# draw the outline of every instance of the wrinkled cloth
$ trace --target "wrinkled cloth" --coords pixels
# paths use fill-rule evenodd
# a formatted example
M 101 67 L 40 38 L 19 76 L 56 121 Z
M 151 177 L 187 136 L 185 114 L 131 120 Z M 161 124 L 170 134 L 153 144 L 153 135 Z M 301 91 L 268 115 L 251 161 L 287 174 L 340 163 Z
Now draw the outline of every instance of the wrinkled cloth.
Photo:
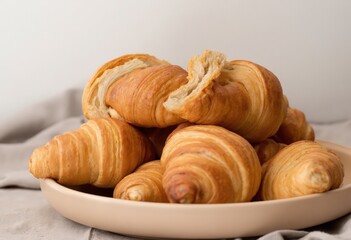
M 67 91 L 58 96 L 27 108 L 10 118 L 0 121 L 0 239 L 14 240 L 33 239 L 52 239 L 108 240 L 112 239 L 125 240 L 137 239 L 88 227 L 74 222 L 63 217 L 52 208 L 40 192 L 39 181 L 28 172 L 28 160 L 33 150 L 37 147 L 43 145 L 58 134 L 77 129 L 85 120 L 82 114 L 81 105 L 81 88 Z M 341 218 L 325 224 L 302 230 L 278 230 L 265 235 L 246 239 L 274 240 L 297 239 L 313 239 L 334 240 L 351 239 L 351 213 Z M 330 141 L 347 146 L 351 146 L 351 120 L 337 122 L 313 124 L 318 139 Z

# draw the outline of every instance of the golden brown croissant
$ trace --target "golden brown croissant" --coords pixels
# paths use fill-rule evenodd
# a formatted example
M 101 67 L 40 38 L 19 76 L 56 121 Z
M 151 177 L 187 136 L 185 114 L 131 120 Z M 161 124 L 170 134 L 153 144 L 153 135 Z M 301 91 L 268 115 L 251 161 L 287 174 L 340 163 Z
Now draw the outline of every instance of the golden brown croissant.
M 149 140 L 133 127 L 122 121 L 110 118 L 102 118 L 98 119 L 90 120 L 81 126 L 78 130 L 62 134 L 55 137 L 44 146 L 37 148 L 30 157 L 29 166 L 30 171 L 36 178 L 51 178 L 55 179 L 60 183 L 70 185 L 90 184 L 100 187 L 114 187 L 122 178 L 130 173 L 141 164 L 154 158 L 154 150 Z
M 273 140 L 274 139 L 267 139 L 259 143 L 254 146 L 255 149 L 261 164 L 261 165 L 268 161 L 277 153 L 283 148 L 287 145 L 285 144 L 279 143 Z
M 262 200 L 269 200 L 296 197 L 309 194 L 325 192 L 339 187 L 343 180 L 344 172 L 342 163 L 337 155 L 328 149 L 313 141 L 304 140 L 293 143 L 284 148 L 280 151 L 269 161 L 263 166 L 263 173 L 260 191 L 260 196 Z
M 140 129 L 143 134 L 147 137 L 149 138 L 149 139 L 152 143 L 156 151 L 156 155 L 160 158 L 167 138 L 171 132 L 178 126 L 176 125 L 174 126 L 167 127 L 165 128 L 144 128 Z
M 148 162 L 138 167 L 136 171 L 125 177 L 118 183 L 114 190 L 113 197 L 122 199 L 138 201 L 153 202 L 168 202 L 165 192 L 162 185 L 163 168 L 159 160 L 153 160 L 155 161 Z
M 167 63 L 147 54 L 128 54 L 130 55 L 125 55 L 110 61 L 101 66 L 89 81 L 85 87 L 83 94 L 82 101 L 83 114 L 89 119 L 104 117 L 107 117 L 118 114 L 114 110 L 108 107 L 105 102 L 106 93 L 109 87 L 117 80 L 121 77 L 130 72 L 134 70 L 158 65 L 167 64 Z
M 302 140 L 315 140 L 315 136 L 314 131 L 312 127 L 307 121 L 303 112 L 295 108 L 290 108 L 289 106 L 287 113 L 287 115 L 285 119 L 279 128 L 277 132 L 274 137 L 278 142 L 281 142 L 287 144 Z
M 171 93 L 164 105 L 167 110 L 176 114 L 190 122 L 201 124 L 210 124 L 222 126 L 239 134 L 250 141 L 255 142 L 262 141 L 275 134 L 285 117 L 288 105 L 287 100 L 284 96 L 279 80 L 272 72 L 257 64 L 247 61 L 235 61 L 227 62 L 223 54 L 211 51 L 205 51 L 202 56 L 194 56 L 190 61 L 188 67 L 188 83 Z
M 242 137 L 219 126 L 205 125 L 194 125 L 181 128 L 172 133 L 166 142 L 161 159 L 161 163 L 165 169 L 163 180 L 163 185 L 169 201 L 173 203 L 220 203 L 241 202 L 250 201 L 258 190 L 261 178 L 261 167 L 256 153 L 252 146 Z
M 82 102 L 84 115 L 88 118 L 103 117 L 112 117 L 122 119 L 134 125 L 144 127 L 157 127 L 162 128 L 184 122 L 184 120 L 165 109 L 162 104 L 167 98 L 169 94 L 183 84 L 187 82 L 187 72 L 179 66 L 169 64 L 154 57 L 144 54 L 136 54 L 134 55 L 126 55 L 116 59 L 102 66 L 88 83 L 84 90 Z

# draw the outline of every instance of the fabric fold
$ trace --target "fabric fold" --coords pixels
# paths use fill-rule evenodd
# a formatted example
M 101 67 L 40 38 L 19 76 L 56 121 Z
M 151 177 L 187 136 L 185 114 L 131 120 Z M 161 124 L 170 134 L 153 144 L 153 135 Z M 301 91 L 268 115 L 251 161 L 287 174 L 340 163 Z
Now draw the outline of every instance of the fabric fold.
M 82 93 L 82 89 L 70 89 L 50 99 L 27 107 L 18 112 L 14 115 L 8 118 L 0 120 L 0 143 L 16 143 L 25 141 L 35 135 L 39 132 L 59 122 L 68 118 L 82 116 L 81 103 Z
M 6 120 L 0 121 L 0 188 L 5 187 L 14 186 L 26 188 L 39 188 L 39 183 L 28 171 L 28 161 L 31 154 L 36 147 L 43 145 L 55 136 L 64 132 L 74 130 L 80 126 L 84 120 L 81 109 L 81 100 L 82 90 L 75 89 L 69 90 L 56 97 L 29 107 L 23 111 Z

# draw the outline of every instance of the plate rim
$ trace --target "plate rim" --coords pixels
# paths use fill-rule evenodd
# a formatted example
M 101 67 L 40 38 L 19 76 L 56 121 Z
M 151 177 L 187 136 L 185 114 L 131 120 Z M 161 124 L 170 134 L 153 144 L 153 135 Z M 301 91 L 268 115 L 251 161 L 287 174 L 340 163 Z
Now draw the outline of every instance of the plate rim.
M 144 238 L 179 239 L 193 239 L 247 237 L 260 236 L 279 229 L 302 229 L 325 223 L 351 213 L 351 205 L 344 201 L 351 195 L 351 179 L 348 177 L 346 182 L 338 188 L 325 192 L 290 198 L 273 200 L 232 203 L 200 204 L 183 204 L 165 203 L 145 202 L 117 199 L 110 196 L 103 196 L 81 191 L 70 186 L 65 186 L 58 183 L 52 179 L 39 179 L 43 194 L 53 208 L 60 214 L 69 219 L 84 225 L 124 235 Z M 286 222 L 276 225 L 271 225 L 270 220 L 267 223 L 250 226 L 249 229 L 245 227 L 236 229 L 237 223 L 223 223 L 220 228 L 222 230 L 214 233 L 203 229 L 204 224 L 210 229 L 212 225 L 208 227 L 201 219 L 209 214 L 213 214 L 217 217 L 222 217 L 226 216 L 227 220 L 233 220 L 237 218 L 235 216 L 228 218 L 228 214 L 234 214 L 238 213 L 250 215 L 243 220 L 247 224 L 251 225 L 253 220 L 257 224 L 257 220 L 252 219 L 252 217 L 263 220 L 261 215 L 255 216 L 255 211 L 261 211 L 265 209 L 280 209 L 275 216 L 280 218 L 285 214 L 284 211 L 288 207 L 300 207 L 304 208 L 316 202 L 319 207 L 330 200 L 341 198 L 344 205 L 334 208 L 333 214 L 323 212 L 319 219 L 311 218 L 304 223 L 299 221 L 292 224 Z M 77 210 L 78 215 L 72 213 L 69 207 L 75 207 L 78 200 L 80 205 L 82 200 L 87 207 L 96 204 L 99 206 L 95 216 L 99 219 L 104 219 L 106 212 L 105 206 L 111 207 L 128 214 L 127 221 L 136 221 L 131 219 L 134 215 L 129 213 L 141 210 L 141 214 L 147 213 L 152 215 L 152 219 L 158 218 L 166 220 L 170 214 L 174 214 L 179 218 L 184 220 L 190 217 L 194 220 L 199 221 L 189 230 L 187 225 L 172 226 L 171 230 L 167 223 L 156 221 L 166 229 L 168 233 L 156 231 L 153 227 L 145 228 L 144 223 L 140 223 L 139 227 L 134 226 L 132 230 L 125 225 L 125 219 L 121 220 L 120 216 L 113 217 L 113 221 L 116 221 L 122 225 L 114 226 L 101 222 L 97 222 L 88 215 L 84 218 L 81 217 L 81 210 Z M 348 156 L 346 161 L 351 163 L 351 148 L 325 141 L 321 144 L 326 144 L 341 154 Z M 73 200 L 72 205 L 68 206 L 57 200 L 57 197 Z M 304 211 L 297 210 L 295 217 L 304 215 Z M 351 165 L 348 164 L 348 170 Z M 200 224 L 201 230 L 198 229 Z M 312 209 L 317 210 L 313 206 Z M 215 221 L 212 224 L 216 225 Z
M 94 199 L 94 198 L 106 201 L 117 202 L 127 205 L 136 205 L 140 206 L 140 204 L 147 206 L 164 206 L 181 207 L 212 208 L 236 206 L 242 206 L 251 205 L 249 206 L 256 205 L 254 206 L 261 205 L 265 205 L 275 203 L 285 203 L 302 201 L 308 199 L 318 198 L 322 195 L 335 192 L 344 191 L 351 188 L 351 183 L 346 184 L 336 189 L 331 190 L 327 192 L 321 193 L 310 194 L 308 195 L 289 198 L 272 200 L 256 201 L 247 202 L 227 203 L 220 203 L 202 204 L 198 203 L 188 204 L 161 203 L 153 202 L 145 202 L 128 200 L 120 199 L 104 196 L 97 195 L 83 192 L 69 188 L 58 183 L 54 180 L 49 178 L 43 178 L 45 179 L 40 179 L 41 185 L 44 184 L 51 187 L 56 190 L 61 192 L 66 191 L 71 194 L 78 195 L 82 195 Z

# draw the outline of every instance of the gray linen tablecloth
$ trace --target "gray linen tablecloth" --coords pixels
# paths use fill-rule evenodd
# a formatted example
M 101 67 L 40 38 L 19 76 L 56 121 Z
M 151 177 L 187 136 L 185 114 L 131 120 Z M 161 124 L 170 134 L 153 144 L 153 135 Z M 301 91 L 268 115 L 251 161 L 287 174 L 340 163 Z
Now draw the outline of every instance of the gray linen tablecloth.
M 48 239 L 67 240 L 74 239 L 87 240 L 132 239 L 136 239 L 84 226 L 64 218 L 51 207 L 40 192 L 39 182 L 28 173 L 28 159 L 34 148 L 44 144 L 57 134 L 67 131 L 77 129 L 83 121 L 81 106 L 81 90 L 77 89 L 68 91 L 52 99 L 24 109 L 14 116 L 5 120 L 0 120 L 0 240 Z M 341 218 L 326 224 L 299 231 L 289 230 L 279 230 L 254 239 L 268 240 L 293 239 L 351 239 L 351 213 Z M 334 123 L 313 124 L 318 139 L 327 140 L 351 147 L 351 119 Z

